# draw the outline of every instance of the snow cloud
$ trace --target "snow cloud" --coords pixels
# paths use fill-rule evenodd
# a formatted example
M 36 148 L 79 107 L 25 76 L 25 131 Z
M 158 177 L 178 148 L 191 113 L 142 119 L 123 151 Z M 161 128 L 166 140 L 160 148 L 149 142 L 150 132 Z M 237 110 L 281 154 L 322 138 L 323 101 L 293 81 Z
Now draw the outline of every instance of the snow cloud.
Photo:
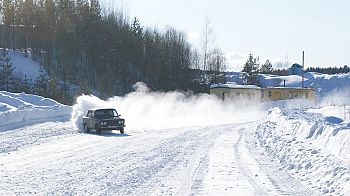
M 258 110 L 257 107 L 250 107 L 242 108 L 233 103 L 224 103 L 216 97 L 207 94 L 193 95 L 186 93 L 174 91 L 175 92 L 151 92 L 145 84 L 139 82 L 134 85 L 135 91 L 123 97 L 113 97 L 106 100 L 102 100 L 95 96 L 87 95 L 83 95 L 77 98 L 76 103 L 73 107 L 72 119 L 80 130 L 82 125 L 82 116 L 86 114 L 87 110 L 91 108 L 98 108 L 111 107 L 116 108 L 119 113 L 126 119 L 126 131 L 131 132 L 190 126 L 198 126 L 237 123 L 253 121 L 260 119 L 265 116 L 265 112 Z
M 350 98 L 349 100 L 350 94 L 350 89 L 347 85 L 346 87 L 340 89 L 336 89 L 331 92 L 327 94 L 323 97 L 322 98 L 319 104 L 321 106 L 337 106 L 350 105 Z

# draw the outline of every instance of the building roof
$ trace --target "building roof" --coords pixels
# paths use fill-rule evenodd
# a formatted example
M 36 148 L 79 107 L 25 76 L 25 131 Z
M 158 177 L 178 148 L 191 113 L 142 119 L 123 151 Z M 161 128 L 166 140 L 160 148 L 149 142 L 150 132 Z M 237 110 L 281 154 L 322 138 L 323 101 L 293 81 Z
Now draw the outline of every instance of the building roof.
M 301 68 L 303 67 L 299 64 L 295 63 L 290 67 L 293 68 Z
M 255 85 L 238 85 L 235 83 L 230 83 L 222 84 L 218 83 L 220 84 L 212 84 L 210 87 L 211 89 L 216 88 L 223 88 L 238 89 L 261 89 L 261 88 Z
M 269 87 L 267 88 L 262 88 L 265 89 L 279 89 L 294 90 L 315 90 L 313 88 L 309 88 L 303 87 L 305 88 L 297 87 Z
M 224 84 L 212 84 L 210 87 L 210 89 L 219 88 L 239 89 L 265 89 L 263 90 L 270 89 L 278 89 L 295 90 L 314 90 L 313 88 L 309 88 L 293 87 L 272 87 L 262 88 L 255 85 L 238 85 L 235 83 L 228 83 Z

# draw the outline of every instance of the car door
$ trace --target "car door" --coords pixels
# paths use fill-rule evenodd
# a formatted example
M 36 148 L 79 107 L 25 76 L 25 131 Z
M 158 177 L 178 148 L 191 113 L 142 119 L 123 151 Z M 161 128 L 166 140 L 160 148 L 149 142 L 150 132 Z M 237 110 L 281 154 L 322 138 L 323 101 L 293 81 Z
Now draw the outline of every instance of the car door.
M 92 128 L 91 124 L 92 118 L 91 119 L 92 115 L 92 111 L 90 110 L 89 109 L 87 116 L 86 125 L 87 123 L 88 128 Z
M 95 128 L 94 112 L 95 111 L 91 111 L 90 113 L 89 122 L 89 127 L 92 128 L 90 129 Z

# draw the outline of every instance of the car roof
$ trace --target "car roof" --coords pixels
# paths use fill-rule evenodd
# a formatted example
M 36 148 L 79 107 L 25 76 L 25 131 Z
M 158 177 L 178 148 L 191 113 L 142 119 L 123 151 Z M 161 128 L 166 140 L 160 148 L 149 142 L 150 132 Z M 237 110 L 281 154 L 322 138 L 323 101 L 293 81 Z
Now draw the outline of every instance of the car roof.
M 103 110 L 117 110 L 114 108 L 92 108 L 87 111 L 90 111 Z

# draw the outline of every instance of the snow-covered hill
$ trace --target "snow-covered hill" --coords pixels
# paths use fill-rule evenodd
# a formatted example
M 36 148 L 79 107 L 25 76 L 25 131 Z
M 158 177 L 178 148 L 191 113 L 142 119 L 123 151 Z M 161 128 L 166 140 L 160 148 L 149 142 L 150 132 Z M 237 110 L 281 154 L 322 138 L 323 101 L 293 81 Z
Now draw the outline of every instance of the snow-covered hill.
M 40 64 L 37 62 L 33 60 L 32 60 L 30 56 L 26 58 L 24 54 L 21 52 L 16 51 L 8 50 L 8 57 L 10 58 L 12 65 L 15 69 L 14 68 L 15 75 L 20 76 L 24 78 L 26 76 L 27 79 L 32 81 L 33 82 L 37 81 L 36 80 L 39 76 Z
M 51 99 L 45 98 L 40 96 L 22 93 L 12 93 L 4 91 L 0 91 L 0 131 L 7 130 L 11 128 L 15 128 L 31 124 L 43 122 L 51 120 L 56 120 L 69 119 L 72 110 L 70 106 L 66 106 L 55 101 Z

